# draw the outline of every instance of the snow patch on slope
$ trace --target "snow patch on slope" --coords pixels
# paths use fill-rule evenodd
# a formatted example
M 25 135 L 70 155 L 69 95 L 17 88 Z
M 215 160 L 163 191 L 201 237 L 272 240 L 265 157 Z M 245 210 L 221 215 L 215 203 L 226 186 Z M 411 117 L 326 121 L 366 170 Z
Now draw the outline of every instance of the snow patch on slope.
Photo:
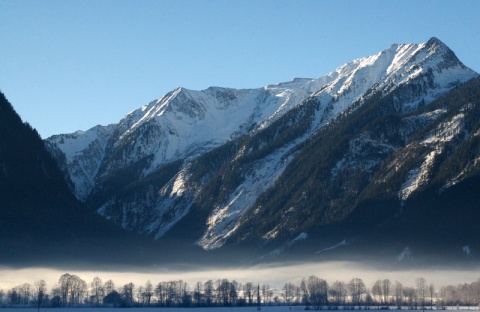
M 319 251 L 315 252 L 316 255 L 329 251 L 336 249 L 340 247 L 348 245 L 347 244 L 347 240 L 345 239 L 340 242 L 334 245 L 323 249 Z
M 265 190 L 274 185 L 292 158 L 285 159 L 284 155 L 290 148 L 284 148 L 269 156 L 255 163 L 252 171 L 247 174 L 244 181 L 232 194 L 226 204 L 216 207 L 210 215 L 207 222 L 208 228 L 204 234 L 196 244 L 207 250 L 215 249 L 220 247 L 225 243 L 226 239 L 234 233 L 237 228 L 241 225 L 240 221 L 242 216 L 253 207 L 256 200 Z
M 399 192 L 399 197 L 401 200 L 405 200 L 410 197 L 411 194 L 421 186 L 426 185 L 429 180 L 429 173 L 431 168 L 432 168 L 435 157 L 438 154 L 437 151 L 432 151 L 426 156 L 422 165 L 418 168 L 413 169 L 409 172 L 406 180 L 403 184 Z
M 408 247 L 407 247 L 403 249 L 401 253 L 397 256 L 396 260 L 397 262 L 401 262 L 405 260 L 410 258 L 412 256 L 412 252 L 410 248 Z
M 415 190 L 429 182 L 430 174 L 432 168 L 435 160 L 435 157 L 439 155 L 443 152 L 445 144 L 450 141 L 463 130 L 464 113 L 460 113 L 452 118 L 451 120 L 441 124 L 435 129 L 428 134 L 421 144 L 432 148 L 432 151 L 426 155 L 422 163 L 419 167 L 413 169 L 409 172 L 406 180 L 403 184 L 398 194 L 399 198 L 402 200 L 408 199 Z
M 115 127 L 111 125 L 106 127 L 97 126 L 87 131 L 78 131 L 73 134 L 67 134 L 57 135 L 49 138 L 49 144 L 53 145 L 65 155 L 69 176 L 74 185 L 77 197 L 82 200 L 87 197 L 95 186 L 95 178 L 99 170 L 106 153 L 107 145 Z

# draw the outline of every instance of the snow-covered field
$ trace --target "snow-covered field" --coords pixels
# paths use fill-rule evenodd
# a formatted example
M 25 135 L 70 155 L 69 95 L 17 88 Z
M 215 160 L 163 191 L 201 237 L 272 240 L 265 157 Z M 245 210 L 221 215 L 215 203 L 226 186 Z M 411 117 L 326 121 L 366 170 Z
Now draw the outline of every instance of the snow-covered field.
M 188 312 L 205 312 L 209 311 L 216 312 L 238 312 L 257 311 L 257 307 L 218 307 L 198 308 L 193 308 L 49 308 L 51 309 L 43 308 L 39 311 L 70 312 Z M 271 312 L 290 311 L 301 311 L 305 310 L 305 306 L 262 306 L 261 311 Z M 17 308 L 0 308 L 0 311 L 5 312 L 37 312 L 37 308 L 25 308 L 21 309 Z M 447 307 L 446 310 L 457 310 L 461 311 L 474 310 L 479 310 L 479 307 Z M 402 310 L 404 312 L 414 312 L 422 311 L 421 309 L 417 310 Z M 356 310 L 340 309 L 343 311 L 362 311 L 357 309 Z M 369 311 L 375 311 L 376 307 L 372 307 Z M 398 311 L 394 309 L 393 311 Z
M 42 309 L 39 311 L 68 312 L 187 312 L 185 311 L 194 312 L 206 312 L 210 311 L 215 312 L 238 312 L 257 311 L 257 307 L 210 307 L 206 308 L 60 308 Z M 264 307 L 261 307 L 261 311 L 271 312 L 290 311 L 302 311 L 306 308 L 303 306 L 268 306 Z M 17 309 L 19 308 L 0 308 L 0 311 L 5 312 L 37 312 L 37 309 L 33 308 Z

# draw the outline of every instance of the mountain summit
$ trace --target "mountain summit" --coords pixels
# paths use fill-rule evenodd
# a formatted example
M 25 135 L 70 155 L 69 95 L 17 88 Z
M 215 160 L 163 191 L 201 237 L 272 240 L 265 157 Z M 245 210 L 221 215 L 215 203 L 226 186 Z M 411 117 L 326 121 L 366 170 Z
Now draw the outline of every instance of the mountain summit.
M 47 146 L 58 162 L 77 197 L 101 215 L 128 230 L 157 239 L 167 240 L 173 238 L 196 244 L 207 250 L 218 249 L 226 244 L 264 246 L 290 246 L 296 242 L 308 239 L 326 247 L 335 240 L 334 235 L 322 241 L 317 238 L 325 233 L 323 229 L 334 224 L 341 228 L 342 222 L 362 210 L 367 201 L 376 202 L 380 198 L 374 190 L 382 180 L 377 176 L 394 177 L 400 181 L 386 193 L 393 194 L 388 205 L 406 205 L 407 179 L 413 179 L 414 171 L 407 176 L 388 175 L 387 169 L 392 157 L 408 146 L 412 140 L 438 123 L 449 109 L 435 103 L 442 96 L 479 75 L 463 65 L 449 48 L 438 39 L 432 37 L 426 44 L 395 44 L 380 53 L 353 61 L 318 79 L 300 79 L 259 88 L 242 90 L 214 87 L 201 91 L 179 88 L 129 114 L 117 124 L 95 127 L 87 131 L 53 136 L 46 140 Z M 398 213 L 397 208 L 380 213 L 368 211 L 380 216 L 376 221 Z

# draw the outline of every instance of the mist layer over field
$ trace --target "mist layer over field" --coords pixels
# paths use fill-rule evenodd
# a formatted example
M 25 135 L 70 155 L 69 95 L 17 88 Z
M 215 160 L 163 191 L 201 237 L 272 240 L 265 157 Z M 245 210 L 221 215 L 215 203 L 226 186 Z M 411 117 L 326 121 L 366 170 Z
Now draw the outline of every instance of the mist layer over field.
M 389 279 L 393 282 L 398 281 L 407 286 L 414 286 L 416 278 L 421 277 L 425 278 L 429 284 L 433 283 L 436 287 L 447 285 L 456 285 L 460 283 L 470 283 L 480 278 L 480 269 L 460 269 L 436 268 L 408 269 L 390 269 L 374 268 L 350 262 L 321 262 L 319 263 L 304 263 L 265 265 L 259 265 L 247 268 L 224 268 L 220 269 L 206 268 L 199 269 L 185 268 L 172 270 L 165 266 L 155 268 L 129 267 L 118 267 L 110 269 L 94 270 L 71 268 L 20 268 L 0 267 L 0 289 L 6 290 L 24 283 L 33 283 L 38 280 L 42 279 L 46 281 L 49 290 L 56 285 L 61 275 L 65 273 L 75 274 L 89 284 L 95 276 L 101 278 L 104 282 L 110 279 L 119 287 L 131 282 L 138 286 L 143 286 L 149 280 L 154 286 L 159 282 L 165 281 L 180 280 L 188 282 L 192 288 L 196 282 L 205 282 L 209 280 L 227 279 L 231 281 L 235 280 L 240 283 L 251 282 L 255 284 L 268 285 L 273 288 L 281 288 L 287 281 L 299 284 L 302 278 L 314 275 L 332 283 L 337 280 L 347 282 L 354 277 L 361 278 L 369 288 L 378 279 Z

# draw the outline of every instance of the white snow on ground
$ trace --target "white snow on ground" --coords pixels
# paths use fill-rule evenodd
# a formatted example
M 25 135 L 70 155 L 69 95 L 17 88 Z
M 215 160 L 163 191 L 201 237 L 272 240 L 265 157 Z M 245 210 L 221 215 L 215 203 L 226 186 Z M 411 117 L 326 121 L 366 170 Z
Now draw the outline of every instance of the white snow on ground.
M 126 312 L 124 311 L 131 312 L 250 312 L 257 311 L 257 306 L 251 306 L 249 307 L 191 307 L 187 308 L 173 307 L 149 308 L 145 307 L 133 308 L 90 308 L 86 307 L 84 308 L 80 307 L 68 308 L 54 308 L 55 312 Z M 267 306 L 261 305 L 261 311 L 273 312 L 292 311 L 301 311 L 305 310 L 305 306 Z M 37 308 L 1 308 L 2 312 L 18 312 L 19 310 L 23 312 L 37 312 Z M 52 309 L 41 308 L 40 311 L 47 311 Z

